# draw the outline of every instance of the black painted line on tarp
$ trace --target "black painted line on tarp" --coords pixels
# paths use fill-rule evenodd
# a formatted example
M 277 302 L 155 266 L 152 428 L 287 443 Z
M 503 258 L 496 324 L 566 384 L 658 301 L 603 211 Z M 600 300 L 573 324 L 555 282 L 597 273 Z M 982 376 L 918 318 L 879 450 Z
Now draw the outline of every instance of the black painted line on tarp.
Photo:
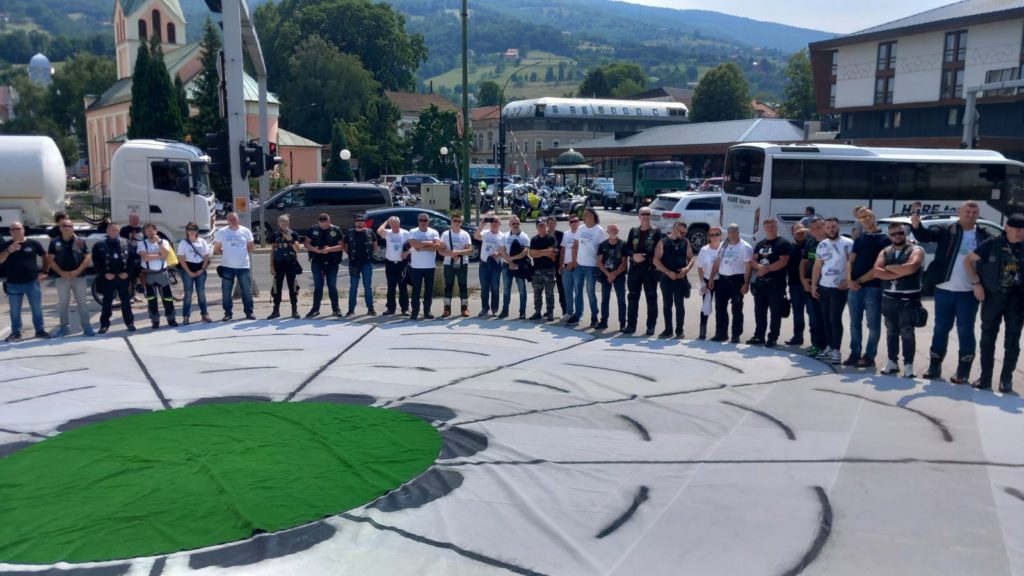
M 939 459 L 903 458 L 892 458 L 888 459 L 859 457 L 847 457 L 843 458 L 799 459 L 713 459 L 651 460 L 552 460 L 538 459 L 519 461 L 470 461 L 436 462 L 437 466 L 532 465 L 548 464 L 569 466 L 576 465 L 704 465 L 708 464 L 735 465 L 758 465 L 775 464 L 790 465 L 813 464 L 865 464 L 869 465 L 888 464 L 898 465 L 919 464 L 950 466 L 993 467 L 997 468 L 1024 469 L 1024 463 Z
M 576 367 L 587 368 L 603 371 L 618 373 L 633 376 L 654 383 L 658 382 L 656 378 L 650 376 L 629 371 L 606 367 L 574 363 L 564 363 L 564 365 Z
M 637 353 L 686 358 L 711 363 L 734 371 L 738 373 L 745 373 L 743 370 L 725 362 L 711 359 L 703 357 L 684 354 L 679 354 L 663 352 L 629 349 L 612 349 L 608 352 L 631 353 Z
M 634 400 L 638 398 L 635 394 L 629 397 L 609 400 L 594 401 L 570 405 L 540 409 L 536 409 L 515 413 L 500 415 L 494 415 L 472 420 L 457 422 L 451 424 L 459 426 L 509 418 L 535 414 L 540 414 L 565 410 L 592 406 L 606 404 L 611 404 L 625 402 Z
M 1024 502 L 1024 492 L 1018 489 L 1011 487 L 1006 487 L 1004 490 L 1007 494 L 1016 498 Z
M 340 517 L 355 522 L 367 523 L 378 530 L 392 532 L 412 541 L 437 548 L 449 550 L 459 555 L 493 567 L 502 568 L 514 573 L 529 576 L 545 576 L 541 573 L 466 549 L 452 543 L 439 541 L 420 535 L 412 533 L 398 527 L 382 524 L 369 517 L 358 516 L 348 513 L 342 513 Z
M 4 428 L 0 428 L 0 432 L 15 435 L 26 435 L 31 436 L 36 438 L 45 439 L 50 437 L 36 432 L 25 432 L 8 429 Z
M 38 355 L 18 356 L 7 358 L 0 359 L 0 362 L 4 362 L 14 360 L 21 360 L 39 358 L 61 358 L 69 356 L 75 356 L 85 354 L 83 350 L 82 352 L 72 352 L 64 354 L 48 354 Z
M 817 374 L 807 374 L 800 376 L 787 377 L 761 382 L 754 382 L 730 385 L 729 388 L 740 388 L 754 386 L 768 385 L 786 382 L 793 382 L 797 380 L 826 376 L 829 374 L 823 374 L 819 373 Z
M 474 374 L 458 377 L 447 383 L 405 396 L 397 399 L 399 401 L 424 395 L 458 384 L 462 382 L 495 373 L 501 370 L 539 359 L 546 356 L 566 351 L 582 345 L 596 340 L 594 337 L 589 340 L 583 340 L 562 348 L 552 350 L 514 362 L 485 370 Z
M 226 372 L 243 371 L 254 370 L 271 369 L 275 369 L 279 367 L 275 366 L 254 366 L 252 367 L 236 367 L 220 369 L 214 369 L 202 371 L 198 372 L 202 374 L 221 373 Z
M 813 489 L 817 496 L 821 509 L 818 520 L 818 530 L 816 536 L 811 545 L 797 565 L 784 572 L 782 576 L 796 576 L 804 571 L 809 565 L 815 561 L 828 540 L 832 531 L 833 511 L 827 494 L 823 488 L 816 485 Z
M 279 348 L 277 349 L 264 349 L 248 350 L 226 351 L 206 353 L 187 356 L 190 358 L 196 358 L 222 355 L 245 354 L 253 353 L 276 352 L 304 351 L 304 348 Z
M 157 559 L 152 566 L 150 571 L 149 576 L 161 576 L 165 567 L 166 563 L 166 557 L 162 556 Z
M 487 337 L 514 340 L 534 344 L 538 344 L 538 342 L 530 339 L 510 335 L 488 334 L 483 334 L 475 332 L 462 332 L 451 331 L 447 332 L 419 332 L 403 333 L 399 335 L 404 336 L 438 335 L 446 336 L 461 335 L 476 337 Z
M 783 430 L 789 440 L 796 440 L 796 436 L 791 427 L 790 427 L 777 418 L 761 410 L 746 406 L 741 404 L 726 400 L 722 400 L 721 403 L 755 414 L 773 423 Z
M 885 402 L 857 394 L 821 388 L 814 388 L 818 391 L 861 399 L 865 401 L 884 406 L 905 410 L 918 415 L 931 423 L 940 430 L 944 440 L 947 442 L 953 442 L 954 440 L 950 430 L 941 419 L 928 414 L 920 410 L 913 408 Z
M 516 379 L 512 381 L 515 383 L 542 387 L 564 393 L 569 393 L 570 391 L 566 389 L 552 385 L 524 379 Z
M 94 384 L 93 385 L 85 386 L 61 390 L 39 395 L 5 402 L 7 405 L 19 403 L 41 398 L 87 389 L 95 388 Z
M 320 367 L 284 399 L 284 402 L 289 402 L 299 393 L 345 354 L 359 343 L 375 329 L 377 325 L 371 325 L 370 328 L 343 349 L 334 357 Z
M 729 387 L 724 384 L 720 384 L 714 386 L 694 389 L 678 391 L 644 395 L 643 398 L 659 398 L 684 395 L 703 392 L 721 390 Z
M 326 337 L 330 336 L 329 334 L 315 333 L 296 333 L 280 332 L 282 333 L 268 334 L 231 334 L 222 336 L 184 340 L 178 343 L 191 343 L 218 340 L 216 341 L 222 341 L 237 338 L 264 337 L 299 336 Z
M 4 380 L 0 380 L 0 383 L 6 383 L 50 376 L 54 376 L 69 373 L 85 371 L 89 370 L 88 366 L 87 367 L 78 368 L 46 373 L 28 376 L 17 377 Z
M 632 518 L 641 504 L 649 499 L 649 488 L 646 486 L 641 486 L 633 499 L 630 506 L 626 511 L 610 524 L 599 532 L 595 537 L 601 539 L 613 533 Z
M 156 395 L 165 409 L 170 409 L 171 405 L 160 389 L 155 380 L 137 352 L 127 336 L 122 336 L 123 339 L 136 362 L 154 391 Z
M 388 350 L 411 351 L 429 351 L 444 352 L 468 354 L 489 357 L 492 355 L 486 353 L 473 351 L 454 349 L 419 347 L 393 347 Z
M 643 425 L 633 418 L 629 416 L 620 414 L 619 417 L 629 423 L 636 428 L 639 433 L 644 441 L 651 441 L 651 437 L 649 432 Z
M 433 368 L 425 367 L 410 366 L 388 365 L 375 365 L 371 367 L 377 368 L 388 369 L 406 369 L 423 371 L 428 372 L 437 372 L 437 370 Z

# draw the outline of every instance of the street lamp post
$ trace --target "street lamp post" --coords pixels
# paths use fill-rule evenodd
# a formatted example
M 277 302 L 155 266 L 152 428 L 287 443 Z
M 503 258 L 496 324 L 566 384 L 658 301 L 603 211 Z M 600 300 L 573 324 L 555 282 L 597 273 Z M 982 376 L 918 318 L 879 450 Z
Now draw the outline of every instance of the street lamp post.
M 499 95 L 499 142 L 498 146 L 499 166 L 499 192 L 500 198 L 504 199 L 505 158 L 506 150 L 506 143 L 504 121 L 504 91 L 512 78 L 516 76 L 519 72 L 542 63 L 545 60 L 538 60 L 538 61 L 520 68 L 512 72 L 503 85 Z
M 340 160 L 344 162 L 348 162 L 352 157 L 351 152 L 347 149 L 342 149 L 339 153 Z M 350 169 L 351 171 L 351 166 Z

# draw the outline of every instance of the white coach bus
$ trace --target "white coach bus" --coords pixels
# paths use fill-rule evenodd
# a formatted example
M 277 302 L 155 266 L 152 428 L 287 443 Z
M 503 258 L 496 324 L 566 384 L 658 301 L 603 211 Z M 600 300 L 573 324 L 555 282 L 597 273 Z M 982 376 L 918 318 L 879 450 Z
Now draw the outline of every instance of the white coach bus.
M 1024 212 L 1024 163 L 1007 159 L 999 153 L 985 150 L 873 148 L 829 144 L 783 145 L 768 143 L 752 143 L 732 146 L 727 154 L 723 187 L 722 223 L 738 223 L 743 238 L 749 241 L 763 238 L 760 223 L 770 215 L 780 220 L 780 233 L 788 236 L 791 224 L 802 219 L 806 207 L 811 206 L 819 216 L 839 218 L 844 232 L 849 232 L 854 222 L 852 211 L 858 205 L 869 206 L 878 217 L 900 214 L 909 215 L 913 202 L 922 202 L 922 213 L 954 213 L 963 201 L 973 198 L 981 204 L 981 217 L 996 222 L 1015 212 Z

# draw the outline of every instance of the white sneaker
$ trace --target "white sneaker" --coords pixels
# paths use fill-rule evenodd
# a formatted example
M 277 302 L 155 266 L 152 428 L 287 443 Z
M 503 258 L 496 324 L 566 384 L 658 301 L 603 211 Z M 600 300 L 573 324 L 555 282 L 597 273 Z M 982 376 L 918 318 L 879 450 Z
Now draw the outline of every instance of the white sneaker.
M 832 350 L 831 354 L 829 359 L 832 364 L 841 364 L 841 356 L 839 350 Z
M 893 360 L 888 360 L 884 368 L 879 372 L 885 375 L 892 374 L 896 374 L 899 370 L 897 365 Z
M 903 370 L 903 377 L 908 378 L 915 378 L 914 369 L 912 363 L 905 363 Z
M 559 321 L 563 323 L 567 322 L 569 319 L 573 317 L 573 315 L 571 314 L 564 314 L 560 319 Z

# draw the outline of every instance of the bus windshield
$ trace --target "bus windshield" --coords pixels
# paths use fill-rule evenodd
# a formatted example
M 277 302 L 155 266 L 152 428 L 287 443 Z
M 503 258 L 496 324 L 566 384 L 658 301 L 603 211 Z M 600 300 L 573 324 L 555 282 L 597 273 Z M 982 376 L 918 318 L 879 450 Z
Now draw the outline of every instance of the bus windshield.
M 755 197 L 761 195 L 765 161 L 765 154 L 763 150 L 757 149 L 745 149 L 741 148 L 730 150 L 727 156 L 724 170 L 725 178 L 723 189 L 724 193 Z
M 644 165 L 643 179 L 649 181 L 677 181 L 686 179 L 684 164 L 677 164 L 675 165 Z

